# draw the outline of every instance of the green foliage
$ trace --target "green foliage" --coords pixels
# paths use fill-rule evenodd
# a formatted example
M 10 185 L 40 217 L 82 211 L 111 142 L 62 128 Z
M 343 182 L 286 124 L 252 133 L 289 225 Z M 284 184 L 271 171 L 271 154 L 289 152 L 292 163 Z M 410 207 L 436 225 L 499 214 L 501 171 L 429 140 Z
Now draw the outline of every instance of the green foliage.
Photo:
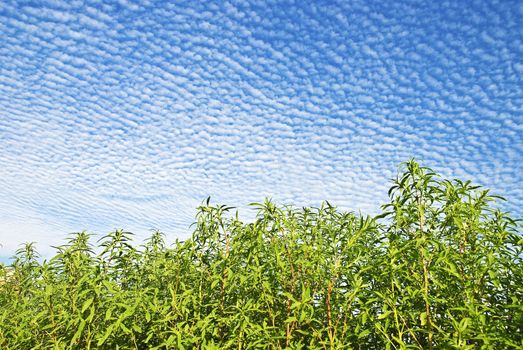
M 132 233 L 117 230 L 102 238 L 95 250 L 86 232 L 74 233 L 51 260 L 40 263 L 33 244 L 27 244 L 18 251 L 11 267 L 0 266 L 0 349 L 405 349 L 490 349 L 521 348 L 523 344 L 523 239 L 519 233 L 520 222 L 489 206 L 496 197 L 468 182 L 442 180 L 431 170 L 409 160 L 389 192 L 391 202 L 383 207 L 384 213 L 374 218 L 339 211 L 326 202 L 319 208 L 280 207 L 269 201 L 251 204 L 258 212 L 255 222 L 244 223 L 230 213 L 231 207 L 210 205 L 208 200 L 199 208 L 193 238 L 167 247 L 162 233 L 156 232 L 139 248 L 132 246 Z

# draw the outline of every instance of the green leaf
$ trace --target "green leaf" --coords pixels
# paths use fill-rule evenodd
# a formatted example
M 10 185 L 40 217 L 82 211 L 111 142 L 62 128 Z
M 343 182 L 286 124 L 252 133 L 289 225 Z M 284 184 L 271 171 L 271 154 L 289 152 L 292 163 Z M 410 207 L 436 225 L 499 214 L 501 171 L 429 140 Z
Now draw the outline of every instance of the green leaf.
M 393 311 L 389 310 L 385 312 L 380 315 L 379 315 L 377 319 L 380 320 L 385 318 L 389 316 L 392 312 Z
M 133 332 L 122 322 L 119 323 L 120 328 L 125 332 L 123 333 L 130 334 Z
M 110 308 L 106 310 L 105 317 L 105 321 L 107 321 L 111 319 L 113 309 L 111 308 Z
M 86 324 L 86 322 L 85 320 L 81 320 L 79 326 L 72 339 L 70 344 L 71 346 L 76 343 L 76 342 L 80 337 Z
M 426 312 L 422 312 L 420 315 L 421 326 L 425 326 L 427 323 L 427 314 Z
M 359 339 L 363 338 L 367 336 L 372 332 L 368 329 L 366 329 L 364 330 L 358 334 L 358 339 Z
M 97 346 L 99 346 L 103 345 L 110 335 L 112 334 L 114 325 L 110 325 L 106 330 L 102 338 L 100 338 L 97 344 Z
M 459 326 L 459 330 L 462 332 L 464 332 L 467 328 L 471 320 L 469 319 L 471 318 L 463 318 L 460 322 Z
M 91 298 L 87 300 L 86 300 L 83 305 L 81 310 L 81 314 L 82 313 L 89 308 L 89 307 L 93 302 L 93 300 L 95 299 Z

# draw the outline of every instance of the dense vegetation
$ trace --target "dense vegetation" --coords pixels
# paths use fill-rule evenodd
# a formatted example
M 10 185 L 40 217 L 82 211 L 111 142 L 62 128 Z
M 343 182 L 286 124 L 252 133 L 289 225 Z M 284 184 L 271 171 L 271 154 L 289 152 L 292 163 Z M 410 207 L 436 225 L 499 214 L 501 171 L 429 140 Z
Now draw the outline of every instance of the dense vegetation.
M 389 192 L 390 203 L 383 206 L 383 214 L 373 218 L 340 211 L 326 202 L 319 208 L 278 207 L 270 201 L 253 205 L 258 211 L 256 222 L 243 223 L 224 206 L 211 206 L 207 200 L 198 210 L 196 226 L 192 238 L 167 248 L 161 232 L 156 232 L 140 248 L 131 244 L 132 233 L 117 230 L 102 238 L 94 249 L 86 232 L 74 233 L 49 261 L 40 263 L 32 243 L 18 250 L 11 267 L 2 267 L 0 282 L 0 349 L 219 349 L 231 348 L 303 349 L 494 349 L 523 348 L 523 243 L 518 222 L 490 205 L 495 197 L 468 182 L 443 180 L 429 169 L 409 160 Z

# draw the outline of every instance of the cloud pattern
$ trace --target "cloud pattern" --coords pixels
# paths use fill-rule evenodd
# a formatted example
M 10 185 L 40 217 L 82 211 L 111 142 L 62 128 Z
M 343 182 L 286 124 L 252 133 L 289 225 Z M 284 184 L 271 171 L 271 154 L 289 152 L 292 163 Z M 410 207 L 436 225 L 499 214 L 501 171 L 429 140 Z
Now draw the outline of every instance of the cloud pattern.
M 205 1 L 50 1 L 34 3 L 7 0 L 0 3 L 0 244 L 0 256 L 10 255 L 23 241 L 36 241 L 44 255 L 48 246 L 62 241 L 65 233 L 85 229 L 101 234 L 122 226 L 144 238 L 152 227 L 164 230 L 170 239 L 187 237 L 198 204 L 210 194 L 214 202 L 242 206 L 268 196 L 283 204 L 317 205 L 323 198 L 345 209 L 374 214 L 387 199 L 386 192 L 400 162 L 414 156 L 445 176 L 470 179 L 510 199 L 501 206 L 517 216 L 523 215 L 523 82 L 523 5 L 518 1 L 310 1 Z M 243 218 L 252 214 L 242 210 Z

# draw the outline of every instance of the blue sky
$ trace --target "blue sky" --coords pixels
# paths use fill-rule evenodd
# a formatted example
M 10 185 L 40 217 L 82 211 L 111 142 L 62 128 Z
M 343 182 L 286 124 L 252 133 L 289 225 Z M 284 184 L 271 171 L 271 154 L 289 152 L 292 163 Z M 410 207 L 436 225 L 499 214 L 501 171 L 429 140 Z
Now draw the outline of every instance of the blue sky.
M 48 246 L 61 243 L 66 233 L 85 229 L 100 235 L 120 226 L 136 233 L 139 239 L 148 235 L 153 227 L 163 230 L 170 240 L 187 237 L 199 203 L 210 195 L 213 201 L 243 208 L 240 213 L 246 219 L 253 215 L 244 206 L 267 197 L 299 206 L 318 205 L 324 199 L 345 209 L 375 214 L 387 199 L 387 190 L 400 162 L 414 157 L 447 177 L 472 180 L 509 199 L 502 207 L 517 217 L 523 215 L 523 34 L 523 4 L 519 1 L 218 1 L 76 1 L 20 2 L 5 0 L 0 5 L 0 258 L 10 256 L 21 242 L 34 241 L 44 256 L 54 251 Z

